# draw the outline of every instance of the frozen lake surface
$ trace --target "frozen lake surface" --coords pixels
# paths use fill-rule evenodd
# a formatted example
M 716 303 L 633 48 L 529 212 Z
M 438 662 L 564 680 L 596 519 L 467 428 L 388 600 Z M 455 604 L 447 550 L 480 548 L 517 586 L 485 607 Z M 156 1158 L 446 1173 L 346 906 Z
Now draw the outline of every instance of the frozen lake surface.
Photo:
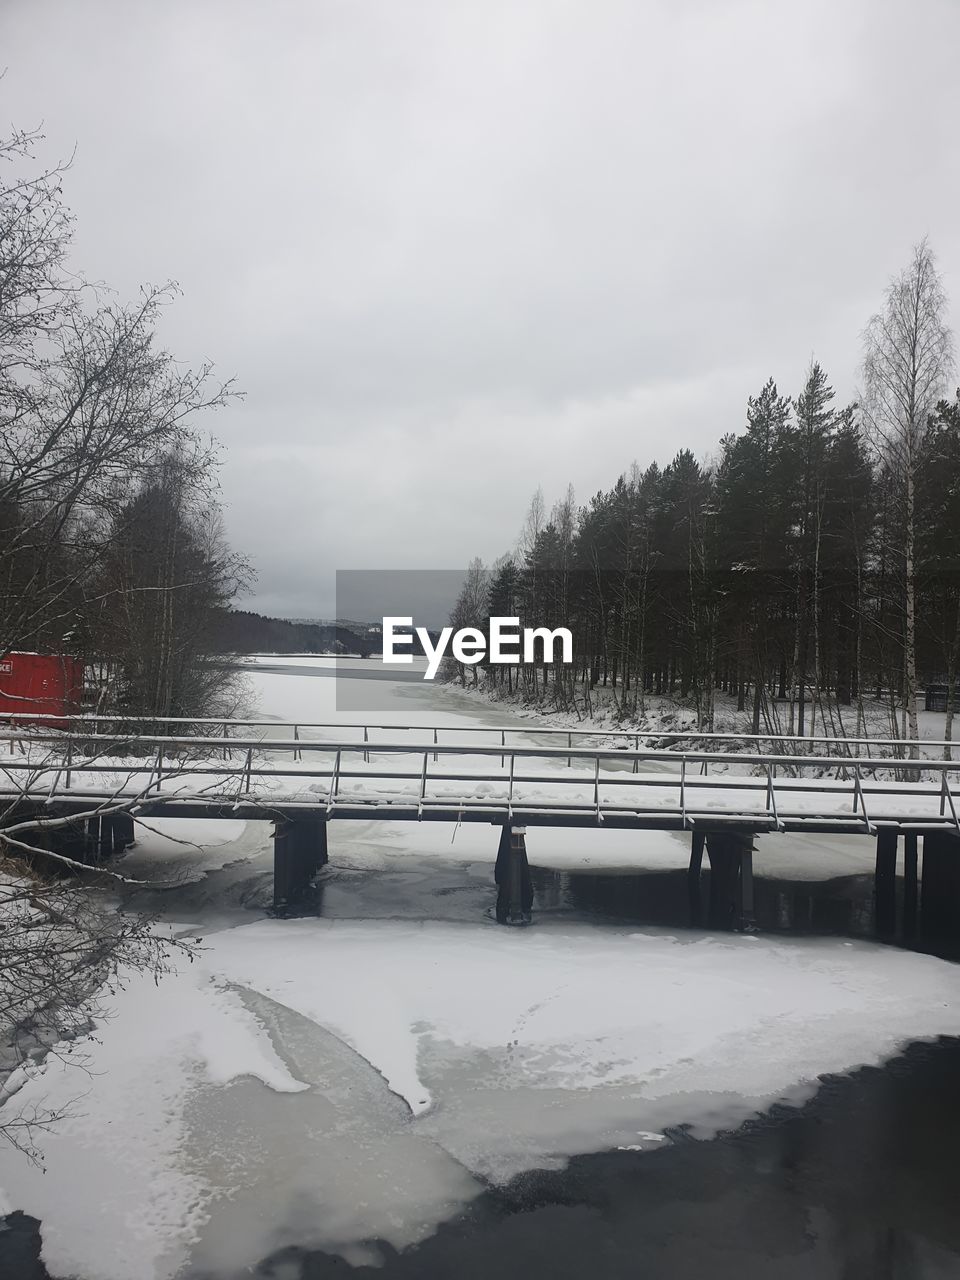
M 686 865 L 688 842 L 668 833 L 538 831 L 527 838 L 542 894 L 534 928 L 508 931 L 491 922 L 496 833 L 485 827 L 337 822 L 315 915 L 283 922 L 265 919 L 271 872 L 270 828 L 255 823 L 154 822 L 124 859 L 125 872 L 168 882 L 133 895 L 134 904 L 161 912 L 165 927 L 203 936 L 201 958 L 157 986 L 138 977 L 111 999 L 112 1013 L 73 1054 L 49 1057 L 8 1106 L 72 1104 L 70 1117 L 44 1138 L 45 1172 L 0 1149 L 0 1203 L 40 1221 L 43 1263 L 51 1276 L 91 1280 L 340 1275 L 347 1265 L 389 1276 L 567 1275 L 929 1277 L 960 1275 L 953 1209 L 959 1199 L 955 1041 L 917 1047 L 884 1071 L 855 1069 L 887 1061 L 911 1042 L 960 1035 L 960 970 L 945 961 L 850 937 L 735 936 L 635 923 L 623 909 L 626 868 L 668 878 Z M 378 723 L 505 724 L 511 715 L 433 684 L 396 680 L 370 660 L 351 664 L 351 687 L 373 676 Z M 268 659 L 252 675 L 262 716 L 287 721 L 337 721 L 331 659 Z M 798 882 L 830 871 L 854 884 L 874 863 L 870 840 L 779 836 L 759 841 L 757 874 Z M 30 1256 L 30 1224 L 19 1216 L 7 1238 L 7 1258 Z

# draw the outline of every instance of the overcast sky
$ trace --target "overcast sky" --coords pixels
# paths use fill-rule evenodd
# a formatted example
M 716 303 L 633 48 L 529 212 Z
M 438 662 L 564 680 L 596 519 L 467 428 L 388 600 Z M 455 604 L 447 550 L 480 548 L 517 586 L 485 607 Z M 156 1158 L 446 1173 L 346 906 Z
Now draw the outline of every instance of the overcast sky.
M 538 483 L 551 503 L 573 479 L 581 502 L 636 462 L 667 461 L 683 445 L 706 457 L 724 432 L 743 427 L 745 399 L 772 373 L 783 392 L 796 393 L 812 354 L 824 363 L 842 400 L 855 394 L 861 329 L 916 240 L 929 233 L 960 319 L 960 0 L 164 0 L 0 0 L 0 111 L 4 123 L 45 126 L 49 159 L 77 151 L 64 189 L 77 218 L 75 264 L 130 297 L 140 282 L 178 279 L 184 291 L 162 335 L 177 356 L 235 375 L 247 398 L 209 421 L 224 447 L 223 494 L 231 542 L 253 560 L 259 576 L 251 606 L 286 616 L 331 616 L 336 568 L 454 568 L 510 549 Z

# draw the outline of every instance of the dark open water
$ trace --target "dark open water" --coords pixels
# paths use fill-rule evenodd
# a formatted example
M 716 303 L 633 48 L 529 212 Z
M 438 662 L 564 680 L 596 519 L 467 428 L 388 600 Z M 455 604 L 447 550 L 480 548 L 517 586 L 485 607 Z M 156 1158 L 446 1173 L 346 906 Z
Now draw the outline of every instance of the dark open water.
M 934 1045 L 916 1045 L 882 1069 L 871 1068 L 825 1081 L 817 1096 L 801 1109 L 779 1108 L 731 1133 L 703 1143 L 674 1132 L 672 1145 L 646 1153 L 614 1152 L 573 1158 L 563 1172 L 531 1173 L 486 1194 L 424 1242 L 399 1253 L 381 1245 L 382 1266 L 353 1268 L 329 1255 L 288 1250 L 265 1260 L 255 1274 L 273 1280 L 319 1280 L 349 1273 L 384 1280 L 539 1280 L 635 1280 L 767 1280 L 924 1280 L 960 1276 L 960 1040 L 942 1040 Z

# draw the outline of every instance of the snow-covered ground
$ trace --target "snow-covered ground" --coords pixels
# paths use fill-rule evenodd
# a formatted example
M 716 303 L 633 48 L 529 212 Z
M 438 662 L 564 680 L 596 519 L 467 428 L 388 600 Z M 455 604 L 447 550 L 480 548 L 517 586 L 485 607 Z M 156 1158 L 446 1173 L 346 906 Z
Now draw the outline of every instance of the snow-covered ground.
M 492 870 L 497 834 L 484 825 L 340 822 L 331 832 L 331 865 L 366 869 L 382 915 L 391 915 L 391 868 L 408 866 L 423 883 L 422 918 L 266 920 L 257 912 L 208 913 L 200 958 L 158 985 L 137 978 L 108 1002 L 114 1011 L 72 1055 L 50 1058 L 26 1077 L 7 1107 L 73 1105 L 73 1114 L 42 1139 L 45 1173 L 0 1147 L 0 1199 L 41 1219 L 46 1263 L 54 1275 L 91 1280 L 162 1280 L 193 1264 L 213 1275 L 234 1273 L 283 1244 L 302 1243 L 338 1250 L 351 1261 L 370 1260 L 372 1238 L 400 1245 L 425 1236 L 493 1180 L 597 1148 L 658 1146 L 669 1128 L 686 1123 L 702 1136 L 738 1121 L 777 1098 L 807 1097 L 819 1074 L 881 1060 L 906 1040 L 960 1033 L 960 970 L 934 958 L 843 940 L 773 939 L 594 925 L 544 916 L 528 931 L 501 930 L 478 910 L 458 906 L 450 864 L 476 864 L 481 885 Z M 262 878 L 270 872 L 268 833 L 255 824 L 159 823 L 124 860 L 131 874 L 169 875 L 172 895 L 237 877 Z M 527 834 L 532 861 L 561 867 L 686 865 L 688 841 L 668 834 L 542 829 Z M 847 873 L 872 868 L 873 843 L 856 837 L 770 836 L 759 841 L 758 871 Z M 503 724 L 513 715 L 438 686 L 383 681 L 378 693 L 393 723 Z M 264 719 L 335 720 L 333 680 L 303 672 L 255 674 Z
M 557 728 L 591 729 L 599 735 L 639 730 L 645 735 L 655 735 L 659 732 L 696 733 L 696 713 L 691 700 L 647 693 L 643 713 L 625 712 L 620 701 L 622 690 L 597 685 L 591 692 L 589 711 L 580 696 L 574 709 L 556 709 L 547 702 L 535 704 L 486 685 L 482 679 L 475 685 L 469 679 L 463 691 L 464 695 L 491 708 L 512 708 L 514 713 Z M 824 701 L 812 716 L 808 703 L 805 727 L 805 737 L 890 739 L 903 736 L 902 714 L 898 712 L 895 729 L 888 700 L 867 696 L 862 703 L 863 719 L 858 732 L 858 714 L 855 707 Z M 716 691 L 714 732 L 718 734 L 752 734 L 752 706 L 738 711 L 736 697 Z M 922 756 L 931 759 L 943 758 L 942 747 L 946 723 L 946 713 L 918 710 L 918 728 Z M 790 704 L 776 700 L 770 707 L 771 723 L 762 723 L 762 733 L 789 736 L 791 732 Z

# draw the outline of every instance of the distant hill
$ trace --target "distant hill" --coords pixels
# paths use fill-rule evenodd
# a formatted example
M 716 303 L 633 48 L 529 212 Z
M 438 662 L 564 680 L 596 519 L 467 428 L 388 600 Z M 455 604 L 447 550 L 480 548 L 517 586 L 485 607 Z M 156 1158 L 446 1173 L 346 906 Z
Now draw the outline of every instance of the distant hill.
M 382 654 L 382 623 L 368 622 L 290 619 L 275 618 L 244 610 L 222 610 L 217 621 L 215 636 L 219 651 L 226 654 L 270 653 L 312 653 L 367 657 Z M 411 651 L 423 655 L 423 647 L 415 638 Z M 438 632 L 430 631 L 433 644 L 437 642 Z
M 329 653 L 367 657 L 381 652 L 382 642 L 379 632 L 370 629 L 372 624 L 311 621 L 274 618 L 243 610 L 223 610 L 217 622 L 216 635 L 218 646 L 223 653 L 248 653 L 263 652 L 286 653 Z

